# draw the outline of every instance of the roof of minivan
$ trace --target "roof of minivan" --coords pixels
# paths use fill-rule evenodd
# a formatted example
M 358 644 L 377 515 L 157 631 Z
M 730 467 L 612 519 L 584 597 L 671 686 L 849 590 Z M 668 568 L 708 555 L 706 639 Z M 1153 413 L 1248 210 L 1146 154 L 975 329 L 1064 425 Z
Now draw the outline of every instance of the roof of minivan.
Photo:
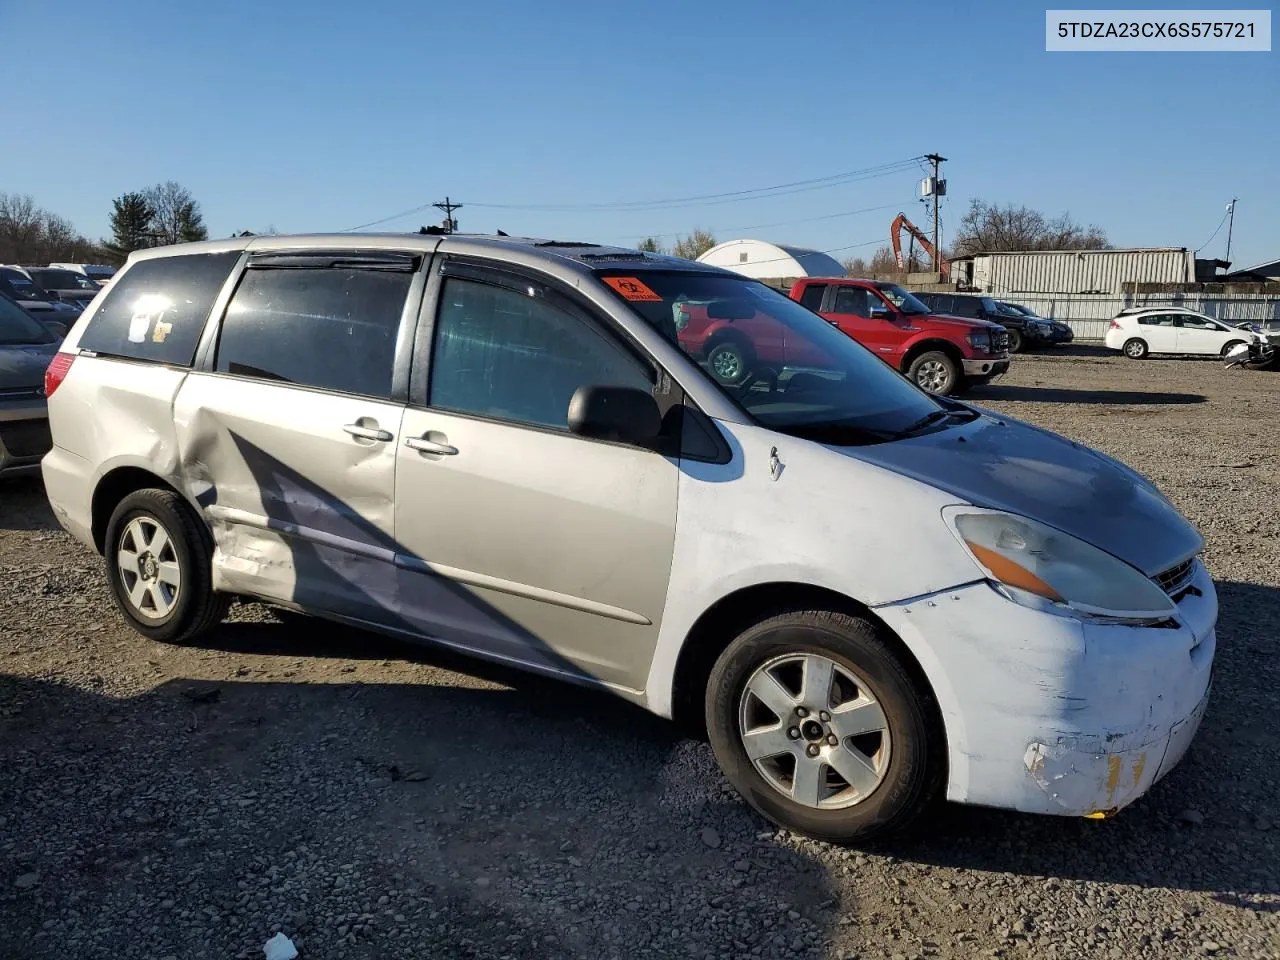
M 131 261 L 167 256 L 241 251 L 322 248 L 350 250 L 363 249 L 388 249 L 434 251 L 438 248 L 455 253 L 481 255 L 502 252 L 552 260 L 587 272 L 607 268 L 659 269 L 721 274 L 741 278 L 739 274 L 717 267 L 667 255 L 587 242 L 474 234 L 369 233 L 338 233 L 252 236 L 187 243 L 135 251 L 130 257 Z

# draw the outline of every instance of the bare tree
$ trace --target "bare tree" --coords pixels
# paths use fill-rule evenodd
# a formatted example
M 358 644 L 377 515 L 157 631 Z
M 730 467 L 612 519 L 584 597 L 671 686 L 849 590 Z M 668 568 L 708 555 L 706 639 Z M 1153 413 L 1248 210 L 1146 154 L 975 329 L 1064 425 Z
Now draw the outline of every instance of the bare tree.
M 716 245 L 716 239 L 711 233 L 700 228 L 696 228 L 687 237 L 678 237 L 676 242 L 671 251 L 674 256 L 690 260 L 695 260 L 709 249 Z
M 1066 213 L 1052 219 L 1039 212 L 1024 206 L 1007 205 L 1003 207 L 973 199 L 967 212 L 960 223 L 952 251 L 953 256 L 968 255 L 980 253 L 1037 250 L 1092 250 L 1109 248 L 1110 244 L 1101 228 L 1095 225 L 1085 226 L 1078 224 Z
M 38 265 L 54 261 L 83 261 L 95 257 L 97 252 L 94 243 L 77 233 L 69 221 L 38 206 L 30 195 L 0 194 L 0 263 L 13 263 Z
M 141 191 L 153 213 L 153 225 L 157 246 L 207 239 L 208 235 L 198 203 L 188 189 L 174 181 L 167 181 Z

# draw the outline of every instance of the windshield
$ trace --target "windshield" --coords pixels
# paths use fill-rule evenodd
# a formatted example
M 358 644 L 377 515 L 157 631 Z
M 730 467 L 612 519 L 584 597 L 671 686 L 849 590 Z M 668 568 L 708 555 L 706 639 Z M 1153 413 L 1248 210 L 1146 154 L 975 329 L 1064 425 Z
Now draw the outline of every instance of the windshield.
M 931 312 L 928 306 L 904 289 L 895 284 L 887 283 L 876 283 L 877 289 L 905 315 L 927 314 Z
M 1033 318 L 1036 316 L 1027 309 L 1010 303 L 999 301 L 994 301 L 998 312 L 1003 315 L 1018 318 Z
M 51 342 L 55 339 L 41 324 L 29 317 L 25 311 L 13 301 L 6 297 L 0 295 L 0 344 L 8 345 L 29 344 L 43 344 Z
M 757 423 L 781 432 L 836 445 L 856 445 L 894 439 L 948 416 L 943 407 L 862 346 L 795 301 L 758 281 L 716 274 L 681 271 L 643 270 L 601 274 L 601 279 L 632 310 L 697 362 L 737 405 Z

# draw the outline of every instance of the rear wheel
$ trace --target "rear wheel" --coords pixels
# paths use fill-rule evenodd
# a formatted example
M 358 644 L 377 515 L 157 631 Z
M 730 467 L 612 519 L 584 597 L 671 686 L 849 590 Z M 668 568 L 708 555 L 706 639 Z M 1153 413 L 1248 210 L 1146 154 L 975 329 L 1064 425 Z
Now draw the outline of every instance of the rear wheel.
M 170 490 L 142 489 L 126 496 L 117 506 L 108 524 L 104 548 L 109 585 L 115 602 L 135 630 L 152 640 L 172 642 L 187 641 L 220 621 L 226 614 L 232 597 L 214 592 L 211 585 L 212 544 L 207 530 L 183 500 Z
M 1132 338 L 1125 342 L 1122 349 L 1125 356 L 1131 359 L 1142 359 L 1148 355 L 1148 346 L 1146 342 L 1138 338 Z
M 947 396 L 954 392 L 959 380 L 959 366 L 951 357 L 940 351 L 928 351 L 915 358 L 908 369 L 908 376 L 916 385 L 930 393 Z
M 820 839 L 839 841 L 861 840 L 905 825 L 938 794 L 945 766 L 942 740 L 931 695 L 914 680 L 877 624 L 861 618 L 826 610 L 782 614 L 757 624 L 735 639 L 718 659 L 711 673 L 706 700 L 706 720 L 713 750 L 726 777 L 758 812 L 784 827 Z

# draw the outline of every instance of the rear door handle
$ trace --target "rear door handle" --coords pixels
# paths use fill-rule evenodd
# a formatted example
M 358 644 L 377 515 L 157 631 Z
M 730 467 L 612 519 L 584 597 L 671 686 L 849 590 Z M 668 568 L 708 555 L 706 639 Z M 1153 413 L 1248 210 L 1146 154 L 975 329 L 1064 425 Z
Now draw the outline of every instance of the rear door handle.
M 440 455 L 455 455 L 459 452 L 457 448 L 451 445 L 430 440 L 423 437 L 410 437 L 405 440 L 405 445 L 412 449 L 422 452 Z
M 393 440 L 393 433 L 384 429 L 367 427 L 356 423 L 343 425 L 343 430 L 354 437 L 367 440 L 384 442 Z

